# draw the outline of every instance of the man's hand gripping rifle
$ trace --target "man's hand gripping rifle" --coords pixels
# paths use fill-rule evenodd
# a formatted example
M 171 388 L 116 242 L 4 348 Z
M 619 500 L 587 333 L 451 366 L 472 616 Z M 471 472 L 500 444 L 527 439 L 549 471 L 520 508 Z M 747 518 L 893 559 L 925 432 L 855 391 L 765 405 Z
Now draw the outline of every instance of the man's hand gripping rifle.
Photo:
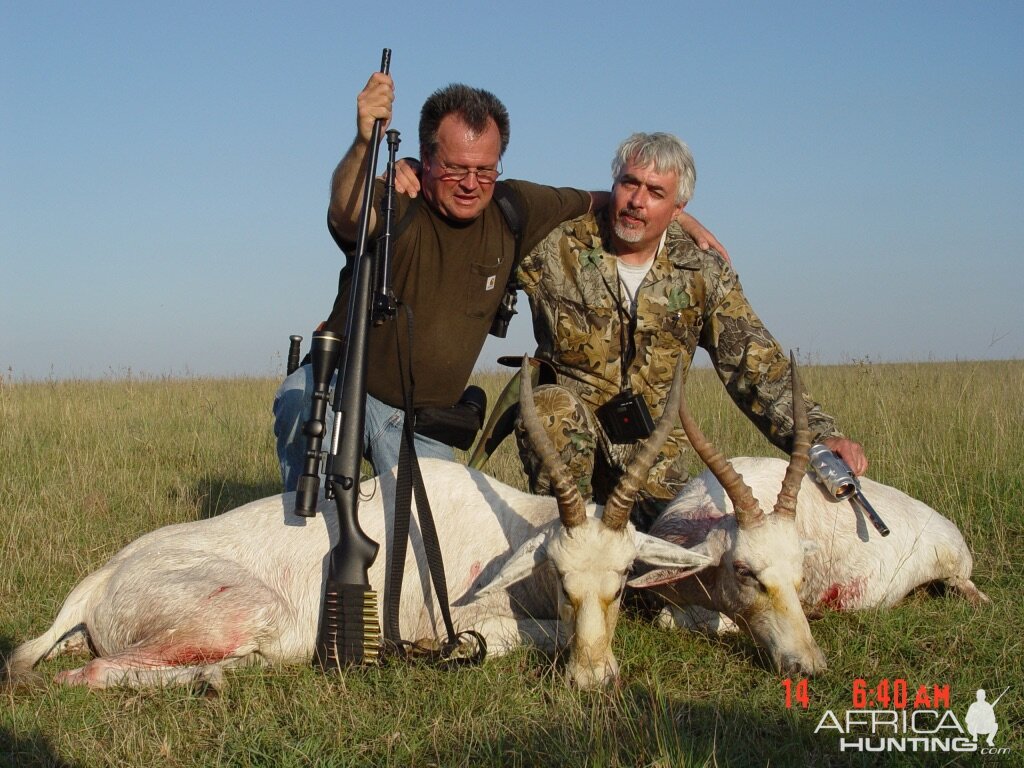
M 849 499 L 850 502 L 861 509 L 882 537 L 887 536 L 891 532 L 863 494 L 858 480 L 845 461 L 823 444 L 819 443 L 812 446 L 809 456 L 812 475 L 829 494 L 837 500 Z

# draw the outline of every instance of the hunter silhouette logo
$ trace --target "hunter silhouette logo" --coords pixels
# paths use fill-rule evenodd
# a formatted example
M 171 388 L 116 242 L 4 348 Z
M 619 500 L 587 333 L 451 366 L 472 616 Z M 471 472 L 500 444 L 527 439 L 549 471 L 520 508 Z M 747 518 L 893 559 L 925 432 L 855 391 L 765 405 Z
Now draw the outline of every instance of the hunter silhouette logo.
M 1007 691 L 1008 686 L 991 705 L 986 700 L 986 689 L 978 689 L 976 695 L 976 701 L 970 705 L 965 717 L 965 725 L 976 743 L 979 736 L 987 736 L 986 743 L 988 747 L 994 747 L 994 738 L 998 730 L 998 724 L 995 713 L 995 707 Z

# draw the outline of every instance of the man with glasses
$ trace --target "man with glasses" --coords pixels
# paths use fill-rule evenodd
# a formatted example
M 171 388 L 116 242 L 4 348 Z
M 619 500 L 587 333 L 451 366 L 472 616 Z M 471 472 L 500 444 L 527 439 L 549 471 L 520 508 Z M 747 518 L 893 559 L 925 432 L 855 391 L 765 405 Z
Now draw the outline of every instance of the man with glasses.
M 504 105 L 489 91 L 454 84 L 433 93 L 422 107 L 419 127 L 421 200 L 398 193 L 393 221 L 402 223 L 393 247 L 392 288 L 398 301 L 412 310 L 412 345 L 405 314 L 370 330 L 364 445 L 366 456 L 378 473 L 397 465 L 404 418 L 404 396 L 411 364 L 414 409 L 454 406 L 463 393 L 511 275 L 517 243 L 494 197 L 496 188 L 503 185 L 520 216 L 521 253 L 525 254 L 560 222 L 585 214 L 596 204 L 590 192 L 550 187 L 523 181 L 498 182 L 501 158 L 509 141 L 509 117 Z M 332 176 L 328 226 L 339 247 L 351 256 L 357 235 L 373 121 L 390 121 L 395 90 L 390 76 L 375 72 L 357 99 L 357 136 Z M 285 491 L 293 490 L 303 468 L 305 444 L 301 429 L 308 415 L 312 392 L 311 366 L 305 364 L 284 381 L 274 401 L 275 429 Z M 347 312 L 348 286 L 344 280 L 325 328 L 342 336 Z M 417 433 L 417 455 L 454 459 L 451 447 Z M 368 232 L 376 234 L 383 194 L 383 184 L 376 182 Z M 691 218 L 693 233 L 703 239 L 710 235 Z M 333 413 L 327 412 L 327 435 L 331 434 Z

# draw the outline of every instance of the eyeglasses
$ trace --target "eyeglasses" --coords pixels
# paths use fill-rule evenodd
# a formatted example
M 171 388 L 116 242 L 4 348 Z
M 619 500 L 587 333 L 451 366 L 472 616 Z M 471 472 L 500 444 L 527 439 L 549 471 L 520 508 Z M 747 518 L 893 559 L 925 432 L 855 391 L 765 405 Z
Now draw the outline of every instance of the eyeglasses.
M 497 169 L 491 168 L 469 168 L 457 165 L 450 165 L 439 159 L 437 165 L 441 171 L 439 178 L 444 181 L 461 182 L 471 174 L 476 176 L 478 184 L 485 186 L 493 185 L 502 173 L 502 169 L 500 159 Z

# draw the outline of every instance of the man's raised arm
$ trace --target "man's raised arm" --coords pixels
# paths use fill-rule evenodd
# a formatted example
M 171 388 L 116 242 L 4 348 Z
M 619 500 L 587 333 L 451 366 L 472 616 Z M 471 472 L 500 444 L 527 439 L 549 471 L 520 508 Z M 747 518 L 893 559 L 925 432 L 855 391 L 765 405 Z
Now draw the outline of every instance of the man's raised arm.
M 328 220 L 335 233 L 344 240 L 355 241 L 358 233 L 359 215 L 361 210 L 368 152 L 375 120 L 382 119 L 386 128 L 391 119 L 394 88 L 392 77 L 379 72 L 373 74 L 357 99 L 357 135 L 351 146 L 336 168 L 332 176 Z M 370 208 L 369 232 L 373 231 L 376 225 L 376 213 Z

